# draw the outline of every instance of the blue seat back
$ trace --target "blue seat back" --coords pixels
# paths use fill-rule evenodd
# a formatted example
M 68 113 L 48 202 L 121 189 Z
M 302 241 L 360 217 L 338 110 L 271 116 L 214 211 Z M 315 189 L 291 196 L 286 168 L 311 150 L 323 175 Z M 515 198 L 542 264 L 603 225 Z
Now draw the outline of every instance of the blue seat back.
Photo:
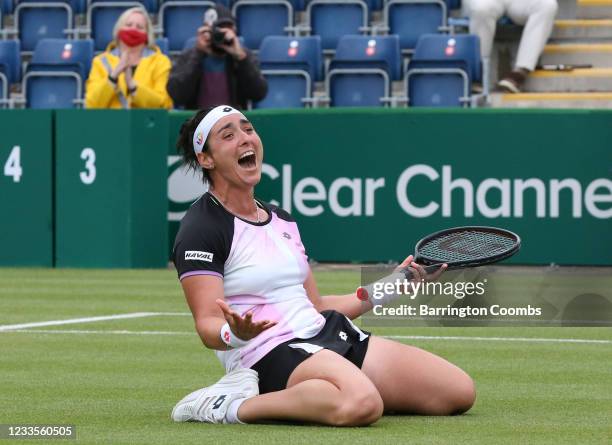
M 0 13 L 7 14 L 12 14 L 13 12 L 13 0 L 0 0 Z
M 72 71 L 78 73 L 83 80 L 88 77 L 91 65 L 91 61 L 93 57 L 94 45 L 92 39 L 77 40 L 55 39 L 43 39 L 37 45 L 32 58 L 31 62 L 28 67 L 28 71 L 38 70 L 61 71 Z
M 91 37 L 94 42 L 94 51 L 103 51 L 112 40 L 112 32 L 115 24 L 120 15 L 127 9 L 137 6 L 143 6 L 142 3 L 133 2 L 94 2 L 89 8 L 91 33 Z
M 385 88 L 385 84 L 383 78 L 377 75 L 361 74 L 349 74 L 343 75 L 333 76 L 330 83 L 330 92 L 331 106 L 336 107 L 379 107 L 384 105 L 380 99 L 390 94 Z
M 412 107 L 460 107 L 465 105 L 460 99 L 469 92 L 469 81 L 468 84 L 468 91 L 465 91 L 466 86 L 464 77 L 458 73 L 437 73 L 433 72 L 423 73 L 416 73 L 412 70 L 408 83 L 409 105 Z M 448 68 L 459 69 L 465 72 L 469 71 L 467 65 L 464 61 L 450 61 L 446 64 L 439 61 L 434 62 L 422 61 L 411 61 L 409 70 L 421 68 L 426 69 L 435 68 Z
M 302 108 L 306 105 L 301 99 L 307 96 L 308 87 L 307 80 L 304 76 L 296 75 L 268 75 L 264 74 L 268 84 L 268 93 L 264 99 L 253 104 L 254 108 L 258 109 L 263 108 Z
M 103 2 L 108 2 L 112 1 L 113 2 L 124 3 L 122 2 L 129 3 L 133 3 L 134 1 L 138 1 L 148 12 L 153 13 L 157 12 L 158 8 L 158 0 L 94 0 L 90 0 L 90 4 L 93 4 Z M 80 1 L 78 0 L 69 0 L 72 1 Z M 88 0 L 83 0 L 86 2 Z
M 384 70 L 388 75 L 390 80 L 398 80 L 401 76 L 401 56 L 398 36 L 394 35 L 384 36 L 358 36 L 351 35 L 340 38 L 335 55 L 330 64 L 330 69 L 337 68 L 378 68 Z
M 20 82 L 21 78 L 21 70 L 20 47 L 19 40 L 0 40 L 0 71 L 6 76 L 9 83 L 11 84 Z
M 181 1 L 175 2 L 172 1 L 163 3 L 160 9 L 160 20 L 163 25 L 163 30 L 164 36 L 168 38 L 168 46 L 170 51 L 181 51 L 185 46 L 186 42 L 197 34 L 197 29 L 203 25 L 203 18 L 206 11 L 210 8 L 214 6 L 214 2 L 200 1 L 189 2 Z
M 269 36 L 264 39 L 260 48 L 259 59 L 262 69 L 285 69 L 302 70 L 307 72 L 313 82 L 322 80 L 322 61 L 321 40 L 319 36 L 299 37 L 273 36 Z
M 307 1 L 308 0 L 288 0 L 289 2 L 292 6 L 294 11 L 303 11 L 305 8 Z
M 65 3 L 42 5 L 44 4 L 36 4 L 20 3 L 16 10 L 17 18 L 18 37 L 21 41 L 21 51 L 33 51 L 38 41 L 45 38 L 63 38 L 68 37 L 64 31 L 73 29 L 73 23 L 72 12 L 69 5 Z
M 347 35 L 357 35 L 362 34 L 361 27 L 367 26 L 368 18 L 367 4 L 360 0 L 348 0 L 345 2 L 335 2 L 332 0 L 314 0 L 308 4 L 308 18 L 311 29 L 311 34 L 320 35 L 323 49 L 330 50 L 335 49 L 341 37 Z
M 0 0 L 0 16 L 3 14 L 8 15 L 13 13 L 14 4 L 14 0 Z
M 440 35 L 428 34 L 420 37 L 414 52 L 411 62 L 427 62 L 431 64 L 436 61 L 441 62 L 444 66 L 448 66 L 454 62 L 460 65 L 464 62 L 470 81 L 482 82 L 482 65 L 480 55 L 480 43 L 477 35 Z
M 449 11 L 453 9 L 457 9 L 461 8 L 461 0 L 445 0 L 446 3 Z
M 286 28 L 293 26 L 293 9 L 290 3 L 283 1 L 266 1 L 260 4 L 253 3 L 249 3 L 238 1 L 233 8 L 233 13 L 236 18 L 237 26 L 239 34 L 244 38 L 245 46 L 251 49 L 258 49 L 266 36 L 273 35 L 287 35 Z
M 156 40 L 155 44 L 159 47 L 162 52 L 163 53 L 167 55 L 169 50 L 169 43 L 167 38 L 163 37 L 157 39 Z
M 185 41 L 185 43 L 183 47 L 183 50 L 189 49 L 194 47 L 196 44 L 197 36 L 193 36 L 191 37 Z
M 33 77 L 28 79 L 26 89 L 26 107 L 34 109 L 52 109 L 75 108 L 74 99 L 80 99 L 77 92 L 77 88 L 78 81 L 72 77 L 46 77 Z
M 393 0 L 388 3 L 385 13 L 385 19 L 389 28 L 389 33 L 398 35 L 400 39 L 400 47 L 403 49 L 414 49 L 420 36 L 424 34 L 434 33 L 438 33 L 441 27 L 446 26 L 446 4 L 441 0 L 432 0 L 428 3 L 426 0 L 422 3 L 401 2 L 403 0 Z
M 51 2 L 58 3 L 64 3 L 70 6 L 73 13 L 76 14 L 84 12 L 87 4 L 87 0 L 16 0 L 15 3 L 47 3 Z

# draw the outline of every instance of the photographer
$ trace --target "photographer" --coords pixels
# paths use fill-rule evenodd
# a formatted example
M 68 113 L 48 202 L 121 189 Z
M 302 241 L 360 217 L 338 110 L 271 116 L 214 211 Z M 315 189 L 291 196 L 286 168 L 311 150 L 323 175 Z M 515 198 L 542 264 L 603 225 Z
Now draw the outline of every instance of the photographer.
M 229 104 L 237 108 L 246 109 L 248 100 L 257 101 L 263 99 L 267 93 L 267 83 L 260 70 L 256 58 L 247 49 L 243 48 L 237 36 L 235 22 L 229 10 L 221 5 L 217 5 L 204 13 L 204 25 L 197 30 L 197 38 L 195 47 L 183 51 L 177 59 L 170 73 L 167 89 L 176 107 L 191 109 L 211 107 L 222 104 Z

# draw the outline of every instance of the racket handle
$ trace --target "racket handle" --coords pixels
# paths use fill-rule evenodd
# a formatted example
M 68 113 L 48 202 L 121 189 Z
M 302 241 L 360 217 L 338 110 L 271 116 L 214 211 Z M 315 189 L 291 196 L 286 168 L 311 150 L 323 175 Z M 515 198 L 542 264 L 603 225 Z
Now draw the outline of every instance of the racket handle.
M 424 269 L 428 275 L 435 272 L 445 263 L 437 263 L 439 264 L 427 265 L 429 266 L 424 266 Z M 413 275 L 412 271 L 408 268 L 403 268 L 402 271 L 407 279 L 409 280 L 413 279 Z

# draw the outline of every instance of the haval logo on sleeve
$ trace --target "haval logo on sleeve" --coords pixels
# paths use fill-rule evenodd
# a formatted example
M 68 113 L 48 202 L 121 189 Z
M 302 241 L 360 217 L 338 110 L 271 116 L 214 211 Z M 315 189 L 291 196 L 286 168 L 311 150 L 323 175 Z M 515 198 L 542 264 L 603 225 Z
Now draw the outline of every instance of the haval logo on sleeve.
M 230 107 L 224 107 L 222 111 L 227 113 L 228 112 L 232 111 L 232 108 Z
M 201 261 L 212 262 L 213 260 L 213 253 L 200 251 L 185 251 L 185 260 L 192 260 Z

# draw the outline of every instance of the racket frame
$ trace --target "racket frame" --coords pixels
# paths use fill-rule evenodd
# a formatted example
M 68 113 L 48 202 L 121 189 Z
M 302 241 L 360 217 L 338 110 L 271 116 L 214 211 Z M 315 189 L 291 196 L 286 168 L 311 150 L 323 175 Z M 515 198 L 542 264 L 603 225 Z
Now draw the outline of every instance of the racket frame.
M 476 267 L 501 261 L 510 257 L 517 253 L 520 249 L 521 245 L 521 238 L 515 233 L 508 230 L 489 226 L 463 226 L 438 231 L 427 236 L 418 241 L 415 247 L 415 262 L 425 265 L 428 272 L 431 271 L 433 266 L 438 267 L 445 263 L 434 261 L 420 256 L 419 251 L 421 246 L 435 238 L 445 235 L 453 233 L 472 230 L 477 231 L 486 232 L 503 235 L 509 238 L 515 238 L 515 246 L 505 252 L 495 255 L 474 260 L 462 261 L 448 262 L 448 269 L 455 269 L 467 267 Z

